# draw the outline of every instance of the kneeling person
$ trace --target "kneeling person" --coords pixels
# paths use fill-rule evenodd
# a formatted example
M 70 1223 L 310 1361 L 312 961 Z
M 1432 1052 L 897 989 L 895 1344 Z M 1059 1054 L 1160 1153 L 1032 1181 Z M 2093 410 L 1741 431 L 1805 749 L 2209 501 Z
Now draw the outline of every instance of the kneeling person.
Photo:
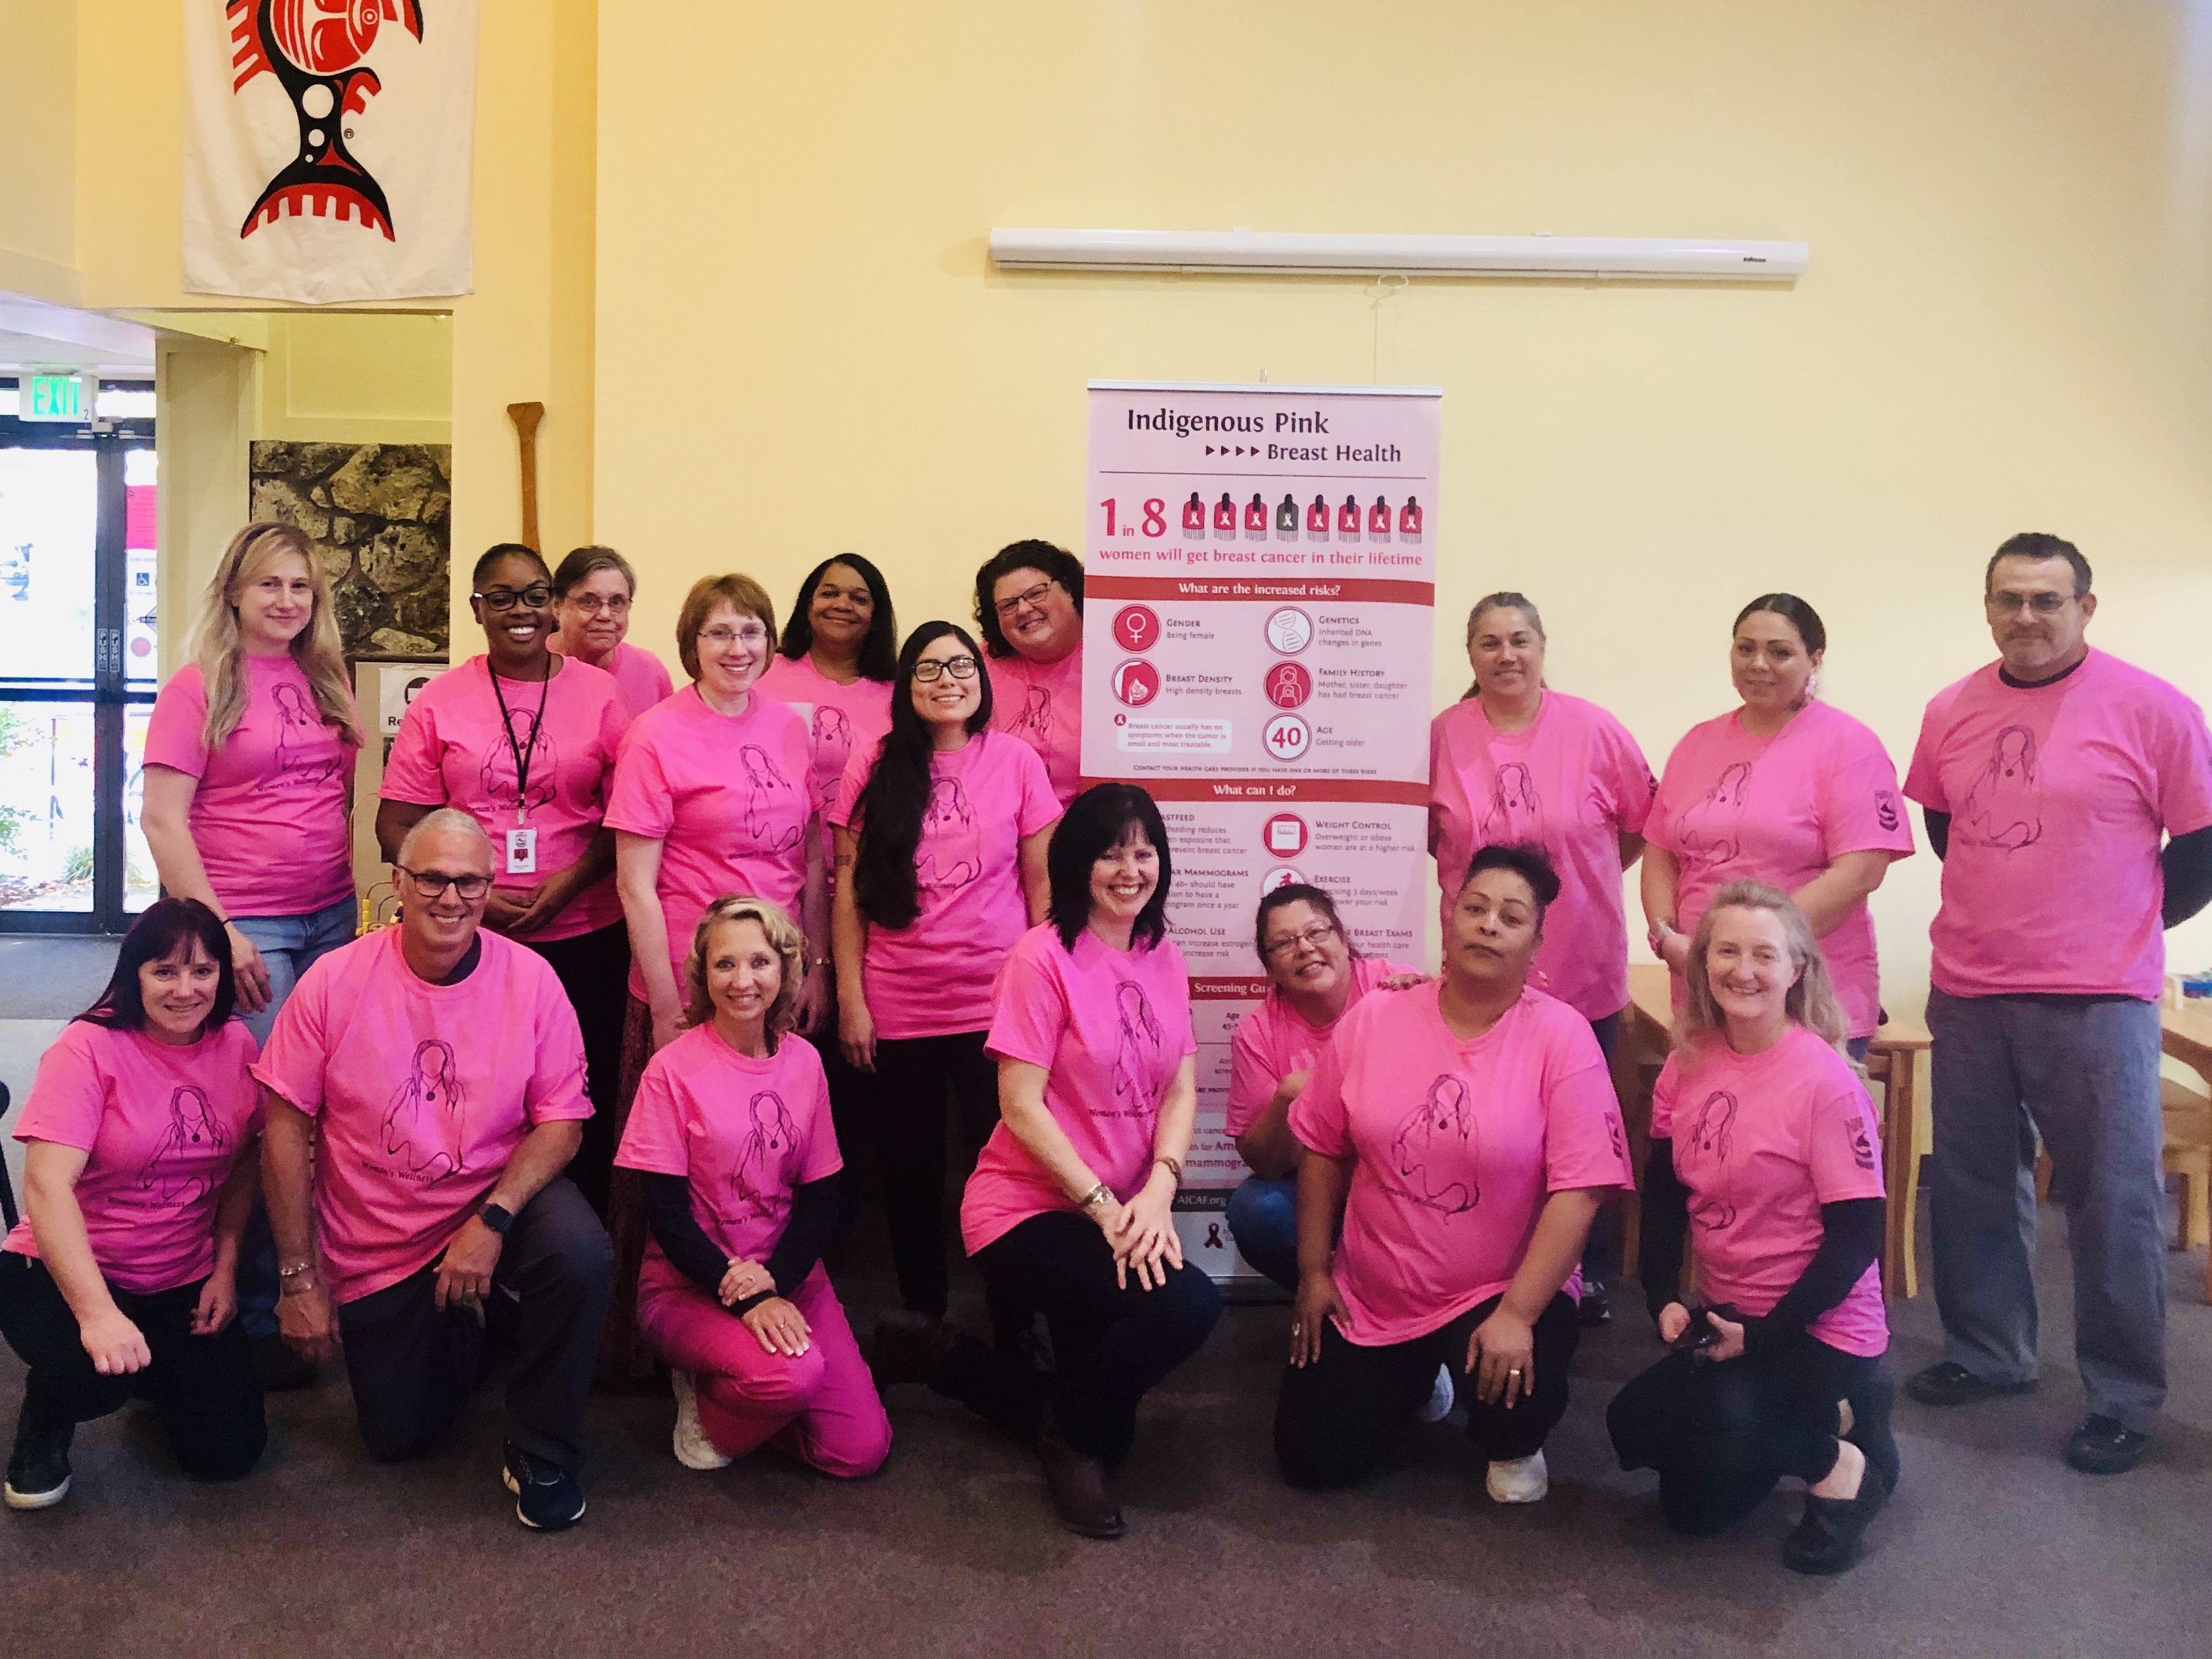
M 486 1316 L 513 1309 L 518 1349 L 508 1389 L 505 1478 L 526 1526 L 556 1531 L 581 1518 L 582 1420 L 611 1273 L 607 1235 L 575 1187 L 563 1176 L 590 1113 L 579 1023 L 553 969 L 532 952 L 479 927 L 493 875 L 492 846 L 479 823 L 458 810 L 440 809 L 412 827 L 397 860 L 404 920 L 319 960 L 288 1000 L 253 1074 L 270 1090 L 262 1173 L 281 1264 L 280 1329 L 309 1358 L 326 1358 L 341 1340 L 362 1436 L 373 1457 L 392 1462 L 427 1453 L 459 1414 L 487 1367 Z M 311 1190 L 309 1139 L 317 1122 L 322 1136 Z

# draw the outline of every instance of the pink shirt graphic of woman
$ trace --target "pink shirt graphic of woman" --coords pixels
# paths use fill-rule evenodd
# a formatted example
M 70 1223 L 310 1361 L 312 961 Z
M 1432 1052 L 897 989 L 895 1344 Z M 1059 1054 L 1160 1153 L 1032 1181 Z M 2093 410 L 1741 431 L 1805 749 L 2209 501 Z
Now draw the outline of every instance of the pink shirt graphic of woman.
M 1146 1081 L 1155 1070 L 1154 1060 L 1164 1038 L 1163 1029 L 1151 1007 L 1142 986 L 1133 981 L 1117 981 L 1115 994 L 1120 1030 L 1112 1076 L 1115 1098 L 1114 1109 L 1103 1115 L 1151 1118 L 1158 1106 Z
M 795 1125 L 781 1095 L 772 1090 L 754 1093 L 749 1104 L 752 1125 L 729 1180 L 733 1200 L 740 1211 L 774 1221 L 789 1212 L 791 1183 L 784 1176 L 785 1165 L 795 1152 L 798 1139 Z
M 1732 1200 L 1733 1183 L 1729 1166 L 1734 1127 L 1741 1106 L 1734 1093 L 1721 1090 L 1708 1095 L 1698 1109 L 1687 1139 L 1686 1150 L 1698 1160 L 1712 1159 L 1711 1174 L 1701 1177 L 1690 1199 L 1688 1211 L 1705 1226 L 1722 1230 L 1735 1224 L 1738 1209 Z
M 1966 830 L 1977 844 L 2014 852 L 2039 842 L 2042 835 L 2040 782 L 2035 736 L 2025 727 L 2009 725 L 1999 730 L 1993 742 L 1990 762 L 1967 793 L 1963 816 Z
M 273 781 L 278 787 L 300 787 L 320 785 L 337 774 L 339 762 L 319 744 L 323 721 L 308 690 L 301 685 L 287 682 L 276 684 L 270 693 L 278 722 L 275 744 L 276 777 Z M 318 756 L 313 752 L 318 745 L 326 751 Z
M 1424 1206 L 1450 1215 L 1472 1211 L 1480 1201 L 1480 1189 L 1473 1172 L 1480 1154 L 1464 1080 L 1448 1073 L 1434 1079 L 1424 1101 L 1407 1119 L 1392 1144 L 1392 1162 L 1405 1195 Z M 1453 1173 L 1454 1165 L 1466 1172 L 1463 1176 Z
M 974 811 L 958 777 L 933 779 L 923 817 L 916 866 L 918 884 L 927 889 L 948 890 L 968 886 L 980 877 L 982 860 L 980 832 L 975 826 Z
M 853 729 L 847 711 L 828 703 L 817 703 L 814 708 L 812 733 L 812 771 L 815 795 L 813 805 L 817 812 L 826 817 L 837 805 L 836 797 L 853 747 Z
M 224 1149 L 227 1138 L 215 1118 L 207 1096 L 198 1087 L 182 1085 L 173 1092 L 169 1109 L 170 1124 L 142 1168 L 137 1180 L 155 1206 L 167 1209 L 191 1204 L 210 1196 L 216 1184 L 204 1160 Z M 178 1159 L 200 1162 L 200 1172 L 178 1170 L 173 1166 Z
M 805 832 L 804 824 L 787 824 L 770 840 L 771 816 L 778 797 L 790 793 L 793 786 L 763 747 L 749 743 L 740 748 L 740 759 L 749 793 L 742 821 L 747 834 L 754 838 L 757 851 L 785 851 L 798 845 Z
M 416 1043 L 409 1079 L 395 1092 L 382 1126 L 381 1148 L 402 1164 L 406 1173 L 434 1181 L 462 1170 L 465 1142 L 462 1114 L 465 1096 L 455 1076 L 456 1057 L 451 1046 L 441 1039 L 427 1039 Z
M 1680 858 L 1686 866 L 1727 865 L 1741 858 L 1741 821 L 1751 777 L 1751 763 L 1740 762 L 1725 766 L 1703 799 L 1683 812 L 1680 823 Z
M 508 710 L 506 721 L 513 743 L 495 741 L 482 763 L 481 781 L 485 799 L 495 804 L 514 803 L 518 812 L 539 810 L 555 800 L 560 765 L 551 734 L 543 729 L 535 710 Z M 518 790 L 517 752 L 526 757 L 530 781 L 526 800 Z
M 1480 827 L 1483 845 L 1542 842 L 1542 810 L 1532 770 L 1526 763 L 1514 762 L 1498 766 L 1494 777 L 1492 803 Z
M 1053 694 L 1049 688 L 1031 684 L 1027 690 L 1020 717 L 1007 730 L 1022 737 L 1042 752 L 1051 738 Z

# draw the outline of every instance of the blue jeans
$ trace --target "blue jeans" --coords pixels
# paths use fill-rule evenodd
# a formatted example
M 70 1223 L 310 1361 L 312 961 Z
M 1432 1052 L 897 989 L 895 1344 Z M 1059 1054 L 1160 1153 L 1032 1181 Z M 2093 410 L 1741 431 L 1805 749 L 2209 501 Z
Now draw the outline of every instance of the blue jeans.
M 2091 1412 L 2147 1432 L 2166 1394 L 2160 1014 L 2155 1005 L 2140 1000 L 2048 995 L 1954 997 L 1931 988 L 1926 1012 L 1933 1043 L 1931 1256 L 1948 1358 L 1988 1382 L 2027 1382 L 2038 1376 L 2039 1311 L 2032 1266 L 2036 1209 L 2032 1172 L 2038 1139 L 2053 1159 L 2052 1195 L 2065 1207 L 2075 1282 L 2075 1354 Z
M 261 954 L 270 980 L 270 1001 L 259 1013 L 243 1016 L 258 1044 L 265 1046 L 278 1012 L 297 982 L 316 960 L 354 939 L 357 917 L 356 902 L 349 896 L 316 912 L 290 916 L 234 916 L 232 922 Z M 277 1329 L 276 1310 L 279 1291 L 275 1247 L 264 1206 L 258 1200 L 242 1243 L 237 1276 L 239 1317 L 249 1338 L 273 1337 Z
M 1227 1224 L 1237 1249 L 1251 1267 L 1284 1288 L 1295 1291 L 1299 1281 L 1297 1241 L 1296 1177 L 1270 1180 L 1251 1176 L 1232 1194 L 1226 1209 Z

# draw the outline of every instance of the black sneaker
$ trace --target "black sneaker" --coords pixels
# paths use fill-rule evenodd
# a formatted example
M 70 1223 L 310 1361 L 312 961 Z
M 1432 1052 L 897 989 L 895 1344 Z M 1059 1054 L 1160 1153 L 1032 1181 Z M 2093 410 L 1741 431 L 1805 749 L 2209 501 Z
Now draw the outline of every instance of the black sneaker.
M 319 1368 L 295 1351 L 276 1333 L 251 1339 L 254 1372 L 264 1393 L 301 1391 L 315 1384 Z
M 536 1455 L 508 1442 L 505 1449 L 504 1484 L 517 1498 L 517 1518 L 528 1528 L 546 1532 L 563 1531 L 580 1520 L 586 1511 L 586 1500 L 575 1475 L 558 1464 Z
M 51 1429 L 38 1429 L 27 1409 L 21 1416 L 1 1495 L 9 1509 L 28 1511 L 52 1507 L 64 1501 L 73 1481 L 69 1455 L 73 1438 L 74 1424 Z
M 2150 1435 L 2126 1429 L 2117 1419 L 2092 1413 L 2073 1436 L 2065 1449 L 2064 1461 L 2075 1470 L 2095 1474 L 2114 1474 L 2130 1472 L 2136 1466 L 2149 1445 Z
M 1613 1317 L 1608 1291 L 1601 1282 L 1589 1280 L 1583 1284 L 1578 1304 L 1579 1324 L 1584 1328 L 1595 1328 L 1609 1325 Z
M 1947 1407 L 1972 1403 L 1991 1398 L 2027 1395 L 2036 1388 L 2036 1382 L 1995 1382 L 1983 1379 L 1957 1363 L 1943 1360 L 1915 1374 L 1906 1381 L 1905 1390 L 1915 1401 L 1929 1406 Z

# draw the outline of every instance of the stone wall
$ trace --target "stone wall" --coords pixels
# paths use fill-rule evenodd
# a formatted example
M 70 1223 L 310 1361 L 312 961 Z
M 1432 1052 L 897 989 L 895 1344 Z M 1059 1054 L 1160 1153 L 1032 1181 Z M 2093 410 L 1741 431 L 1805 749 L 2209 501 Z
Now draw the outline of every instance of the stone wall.
M 255 441 L 251 447 L 252 516 L 294 525 L 308 535 L 333 589 L 334 610 L 349 658 L 362 655 L 445 657 L 449 646 L 450 531 L 450 447 L 442 445 L 365 445 Z

